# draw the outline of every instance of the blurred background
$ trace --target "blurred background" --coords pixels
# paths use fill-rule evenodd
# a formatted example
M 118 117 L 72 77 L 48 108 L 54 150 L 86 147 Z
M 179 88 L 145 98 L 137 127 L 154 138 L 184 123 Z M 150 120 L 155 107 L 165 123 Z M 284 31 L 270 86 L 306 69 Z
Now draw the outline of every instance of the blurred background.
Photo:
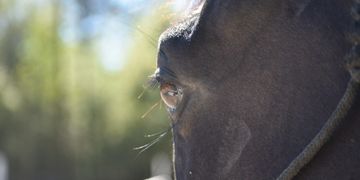
M 156 68 L 157 41 L 159 34 L 185 10 L 189 4 L 189 0 L 0 0 L 0 180 L 137 180 L 149 178 L 160 180 L 171 179 L 171 131 L 158 141 L 158 137 L 169 128 L 169 121 L 164 107 L 160 101 L 158 90 L 146 88 L 147 78 Z M 133 149 L 153 142 L 158 142 L 150 147 L 145 146 L 141 149 Z

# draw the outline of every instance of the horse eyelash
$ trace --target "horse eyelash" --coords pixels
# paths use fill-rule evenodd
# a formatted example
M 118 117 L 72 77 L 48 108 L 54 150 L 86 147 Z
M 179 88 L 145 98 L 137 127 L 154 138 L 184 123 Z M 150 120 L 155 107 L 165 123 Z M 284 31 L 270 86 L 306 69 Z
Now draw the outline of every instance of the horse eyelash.
M 160 76 L 159 77 L 159 72 L 157 72 L 149 76 L 149 80 L 148 78 L 147 84 L 145 88 L 148 88 L 155 89 L 159 88 L 161 84 L 169 82 L 165 80 Z M 174 80 L 176 79 L 176 76 L 174 72 L 169 69 L 165 67 L 161 67 L 162 71 L 169 77 Z
M 155 89 L 159 88 L 161 83 L 160 84 L 160 79 L 158 76 L 157 78 L 155 74 L 151 75 L 150 75 L 148 80 L 147 81 L 145 85 L 143 85 L 143 91 L 138 95 L 137 99 L 141 99 L 146 91 L 150 88 L 151 89 Z
M 154 75 L 149 76 L 149 78 L 147 82 L 147 87 L 151 89 L 156 89 L 160 87 L 162 80 L 154 74 Z

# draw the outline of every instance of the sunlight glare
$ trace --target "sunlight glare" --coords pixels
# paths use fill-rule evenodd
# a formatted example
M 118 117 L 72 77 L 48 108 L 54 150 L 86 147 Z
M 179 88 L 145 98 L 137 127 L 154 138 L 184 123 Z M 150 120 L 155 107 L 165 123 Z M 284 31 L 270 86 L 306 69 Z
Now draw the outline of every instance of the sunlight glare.
M 174 0 L 173 5 L 173 11 L 178 12 L 185 11 L 187 8 L 191 0 Z

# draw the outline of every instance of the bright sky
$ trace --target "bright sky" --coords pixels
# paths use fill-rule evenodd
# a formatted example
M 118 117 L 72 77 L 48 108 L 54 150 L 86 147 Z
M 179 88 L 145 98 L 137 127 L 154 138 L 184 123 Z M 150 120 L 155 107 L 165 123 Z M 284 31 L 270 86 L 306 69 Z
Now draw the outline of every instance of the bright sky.
M 133 25 L 132 18 L 142 13 L 146 13 L 153 8 L 158 8 L 164 4 L 170 5 L 174 12 L 180 12 L 185 10 L 190 3 L 191 0 L 106 0 L 108 1 L 97 0 L 87 1 L 95 3 L 93 5 L 94 12 L 90 16 L 83 18 L 80 17 L 81 8 L 76 4 L 77 0 L 60 0 L 63 12 L 62 11 L 61 23 L 59 33 L 64 42 L 74 44 L 85 38 L 90 39 L 93 47 L 93 51 L 98 55 L 104 68 L 110 71 L 116 71 L 120 70 L 126 60 L 126 56 L 133 37 L 130 36 L 135 28 L 129 28 L 129 26 Z M 18 0 L 16 5 L 9 11 L 16 20 L 20 20 L 27 17 L 26 8 L 32 6 L 41 9 L 41 7 L 48 5 L 53 1 L 50 0 L 28 0 L 24 2 Z M 4 28 L 5 24 L 0 19 L 0 28 Z M 112 12 L 113 8 L 115 8 L 117 12 Z
M 130 32 L 132 29 L 126 26 L 133 25 L 131 20 L 134 16 L 148 11 L 155 6 L 160 6 L 162 2 L 171 5 L 174 12 L 184 11 L 191 0 L 163 0 L 165 1 L 157 0 L 109 0 L 111 6 L 117 8 L 120 13 L 112 13 L 110 9 L 106 9 L 108 5 L 103 5 L 104 11 L 98 10 L 101 12 L 81 20 L 80 25 L 80 32 L 78 27 L 79 13 L 79 7 L 76 6 L 75 0 L 64 0 L 63 3 L 65 10 L 63 19 L 64 21 L 60 33 L 65 42 L 74 43 L 85 37 L 90 38 L 96 38 L 93 50 L 98 54 L 104 68 L 110 71 L 117 71 L 121 69 L 126 59 L 127 52 L 131 41 Z
M 124 63 L 126 57 L 126 53 L 128 49 L 131 39 L 132 38 L 127 35 L 131 33 L 127 31 L 131 30 L 128 28 L 123 28 L 124 24 L 122 24 L 115 20 L 116 19 L 107 19 L 108 22 L 103 27 L 105 32 L 99 42 L 100 57 L 105 68 L 111 71 L 115 71 L 120 69 Z M 149 9 L 149 8 L 153 8 L 154 0 L 113 0 L 114 3 L 119 3 L 122 7 L 126 8 L 126 10 L 129 14 L 136 13 L 139 11 L 145 11 Z M 188 4 L 189 0 L 175 0 L 174 2 L 170 3 L 173 7 L 174 11 L 180 11 L 185 9 L 187 4 Z

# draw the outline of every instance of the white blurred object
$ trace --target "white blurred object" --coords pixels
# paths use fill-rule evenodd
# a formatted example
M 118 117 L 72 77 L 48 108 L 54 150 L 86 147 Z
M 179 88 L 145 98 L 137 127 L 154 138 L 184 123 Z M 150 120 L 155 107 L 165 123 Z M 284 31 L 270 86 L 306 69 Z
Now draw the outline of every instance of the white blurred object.
M 171 177 L 167 175 L 158 175 L 160 176 L 155 176 L 148 179 L 145 180 L 171 180 Z
M 151 175 L 152 177 L 146 180 L 171 180 L 171 162 L 167 154 L 163 153 L 158 153 L 152 158 L 151 163 Z
M 175 12 L 181 12 L 186 10 L 190 3 L 190 0 L 173 0 L 172 3 L 172 10 Z
M 0 151 L 0 180 L 6 180 L 8 179 L 7 175 L 8 177 L 8 164 L 7 159 L 5 155 L 5 154 Z

